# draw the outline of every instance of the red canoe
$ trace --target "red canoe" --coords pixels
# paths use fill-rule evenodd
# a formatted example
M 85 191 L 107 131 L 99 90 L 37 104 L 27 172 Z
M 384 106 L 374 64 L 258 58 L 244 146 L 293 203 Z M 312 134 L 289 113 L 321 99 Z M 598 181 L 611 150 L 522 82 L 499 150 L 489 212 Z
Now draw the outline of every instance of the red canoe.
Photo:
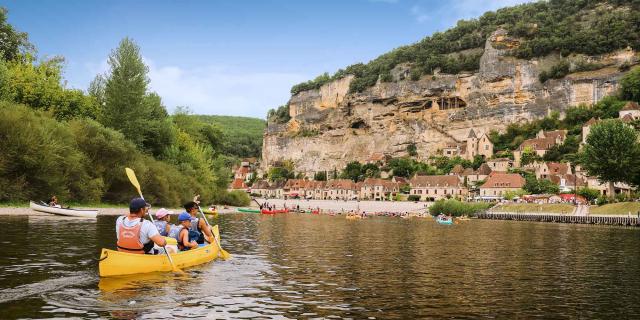
M 261 212 L 263 214 L 271 214 L 284 213 L 288 213 L 289 211 L 288 209 L 274 210 L 270 210 L 262 209 Z

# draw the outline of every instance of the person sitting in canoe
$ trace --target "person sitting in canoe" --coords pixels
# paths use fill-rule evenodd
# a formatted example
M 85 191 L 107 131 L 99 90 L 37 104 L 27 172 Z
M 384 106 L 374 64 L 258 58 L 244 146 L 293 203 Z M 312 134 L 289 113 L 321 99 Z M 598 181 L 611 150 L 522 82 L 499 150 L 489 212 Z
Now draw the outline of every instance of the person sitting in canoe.
M 161 208 L 155 213 L 156 219 L 154 222 L 154 224 L 156 227 L 161 236 L 168 236 L 171 227 L 169 223 L 170 217 L 173 213 L 173 211 L 169 211 L 164 208 Z
M 53 195 L 50 199 L 48 204 L 50 207 L 61 208 L 62 206 L 58 203 L 58 199 L 57 196 Z
M 198 218 L 197 215 L 199 211 L 197 202 L 191 201 L 184 204 L 184 208 L 186 213 L 190 214 L 191 218 L 191 225 L 189 229 L 189 241 L 193 240 L 202 245 L 205 241 L 205 235 L 207 239 L 211 239 L 212 235 L 211 231 L 204 220 Z
M 192 222 L 191 221 L 191 215 L 183 211 L 178 217 L 178 224 L 170 227 L 169 237 L 176 239 L 178 244 L 178 249 L 182 251 L 188 250 L 192 248 L 197 248 L 199 244 L 195 241 L 190 239 L 190 230 Z
M 153 249 L 154 243 L 161 247 L 166 247 L 166 240 L 159 233 L 154 224 L 143 218 L 149 209 L 149 205 L 143 198 L 133 198 L 130 203 L 129 211 L 128 215 L 119 217 L 116 222 L 117 247 L 119 251 L 137 254 L 156 254 Z

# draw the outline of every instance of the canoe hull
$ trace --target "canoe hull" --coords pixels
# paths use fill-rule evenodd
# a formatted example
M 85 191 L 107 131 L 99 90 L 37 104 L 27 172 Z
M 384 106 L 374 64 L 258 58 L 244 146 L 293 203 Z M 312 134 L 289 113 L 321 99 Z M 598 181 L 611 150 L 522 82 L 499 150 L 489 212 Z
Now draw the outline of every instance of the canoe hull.
M 102 249 L 99 265 L 99 276 L 105 277 L 158 272 L 169 272 L 173 270 L 166 254 L 156 255 L 148 255 L 127 253 L 106 249 Z M 171 254 L 175 266 L 181 269 L 201 264 L 212 261 L 218 256 L 219 250 L 214 243 L 192 250 Z
M 246 213 L 261 213 L 261 210 L 257 209 L 251 209 L 241 208 L 237 208 L 238 213 L 239 212 Z
M 41 205 L 37 204 L 30 200 L 30 208 L 35 211 L 48 213 L 57 215 L 74 217 L 91 218 L 96 218 L 98 211 L 96 210 L 90 210 L 70 209 L 58 208 Z

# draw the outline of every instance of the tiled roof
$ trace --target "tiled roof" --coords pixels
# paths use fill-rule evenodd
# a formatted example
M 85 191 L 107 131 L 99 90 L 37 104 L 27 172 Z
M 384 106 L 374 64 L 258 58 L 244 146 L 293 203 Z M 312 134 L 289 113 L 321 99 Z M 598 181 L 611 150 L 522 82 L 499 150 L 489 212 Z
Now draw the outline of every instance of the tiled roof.
M 622 117 L 621 121 L 625 123 L 633 122 L 634 120 L 632 116 L 630 115 L 632 114 L 627 114 L 623 117 Z
M 410 180 L 410 184 L 412 188 L 419 187 L 460 187 L 461 185 L 460 179 L 456 176 L 450 175 L 436 175 L 434 176 L 416 176 Z
M 477 138 L 477 137 L 473 129 L 470 129 L 470 130 L 469 134 L 467 138 Z
M 234 179 L 231 184 L 231 189 L 243 189 L 247 188 L 247 187 L 244 182 L 243 179 Z
M 487 175 L 491 174 L 492 170 L 491 169 L 486 163 L 482 163 L 481 165 L 476 172 L 476 174 L 481 175 Z
M 525 140 L 518 148 L 519 151 L 523 151 L 527 147 L 532 147 L 534 151 L 535 150 L 549 150 L 552 146 L 556 145 L 556 140 L 553 138 L 548 137 L 544 138 L 536 138 Z
M 252 189 L 267 189 L 269 188 L 269 184 L 267 181 L 263 180 L 258 180 L 254 182 L 252 186 Z
M 376 186 L 384 186 L 386 181 L 386 180 L 375 178 L 366 178 L 363 183 L 363 186 L 367 187 Z
M 551 174 L 567 174 L 569 171 L 570 166 L 566 163 L 552 162 L 547 162 L 546 164 L 549 170 L 550 175 Z
M 620 110 L 623 111 L 640 110 L 640 106 L 635 102 L 629 102 Z
M 500 173 L 493 173 L 488 177 L 486 181 L 480 188 L 522 188 L 525 183 L 525 179 L 518 174 Z
M 464 171 L 464 167 L 462 165 L 458 164 L 452 168 L 452 169 L 450 173 L 453 174 L 459 175 L 460 174 Z
M 593 117 L 591 119 L 584 124 L 584 126 L 590 126 L 598 122 L 600 120 L 598 120 Z

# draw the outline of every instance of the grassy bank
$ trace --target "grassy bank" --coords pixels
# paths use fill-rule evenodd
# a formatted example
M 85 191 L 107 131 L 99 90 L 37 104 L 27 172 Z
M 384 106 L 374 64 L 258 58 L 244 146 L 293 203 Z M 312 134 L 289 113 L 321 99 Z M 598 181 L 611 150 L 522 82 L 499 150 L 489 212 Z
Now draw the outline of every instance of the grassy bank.
M 620 215 L 627 216 L 630 211 L 632 216 L 637 216 L 637 212 L 640 211 L 640 202 L 622 202 L 616 203 L 608 204 L 596 207 L 591 206 L 589 215 Z
M 437 215 L 441 213 L 454 216 L 473 216 L 477 213 L 485 210 L 489 208 L 492 204 L 481 202 L 463 202 L 453 199 L 447 200 L 439 200 L 435 202 L 429 207 L 429 211 L 431 215 Z
M 571 204 L 546 204 L 524 203 L 521 204 L 506 204 L 498 206 L 493 209 L 494 212 L 505 212 L 528 213 L 546 213 L 569 214 L 573 212 L 574 208 Z

